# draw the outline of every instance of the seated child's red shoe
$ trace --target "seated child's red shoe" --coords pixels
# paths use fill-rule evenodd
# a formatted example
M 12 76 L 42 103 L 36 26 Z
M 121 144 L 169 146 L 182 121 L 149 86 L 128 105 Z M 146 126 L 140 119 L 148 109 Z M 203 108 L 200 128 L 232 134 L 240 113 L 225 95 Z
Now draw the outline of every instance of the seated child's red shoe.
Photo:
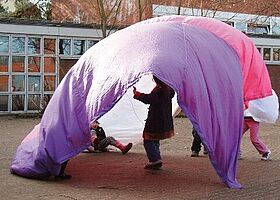
M 128 143 L 122 150 L 122 153 L 125 154 L 132 148 L 133 144 L 132 143 Z

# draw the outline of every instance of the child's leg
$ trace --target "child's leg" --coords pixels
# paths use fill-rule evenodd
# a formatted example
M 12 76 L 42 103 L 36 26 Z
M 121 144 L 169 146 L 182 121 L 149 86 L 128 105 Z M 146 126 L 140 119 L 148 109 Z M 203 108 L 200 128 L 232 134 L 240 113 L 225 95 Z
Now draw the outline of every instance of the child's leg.
M 199 136 L 194 128 L 193 128 L 192 132 L 193 138 L 192 147 L 191 145 L 191 150 L 197 152 L 195 153 L 199 153 L 201 149 L 201 144 L 202 142 Z
M 56 181 L 57 180 L 69 179 L 73 176 L 65 174 L 65 170 L 69 160 L 66 161 L 61 164 L 61 168 L 59 174 L 56 176 L 55 177 Z
M 59 173 L 59 177 L 60 176 L 64 175 L 66 167 L 68 163 L 68 161 L 65 161 L 65 162 L 61 164 L 61 168 Z
M 245 118 L 243 121 L 243 128 L 242 137 L 244 135 L 249 128 L 248 123 L 247 125 L 248 121 L 248 118 Z M 241 159 L 241 146 L 240 148 L 238 158 L 239 159 Z
M 247 120 L 249 121 L 247 122 L 250 129 L 250 138 L 252 143 L 260 154 L 263 154 L 269 151 L 269 149 L 267 147 L 262 141 L 259 137 L 259 122 L 257 122 L 252 119 L 249 119 L 251 120 Z
M 160 144 L 158 140 L 145 140 L 144 138 L 144 147 L 148 158 L 150 162 L 153 162 L 161 160 L 160 149 L 159 150 Z
M 248 123 L 248 119 L 244 119 L 243 124 L 243 134 L 242 132 L 243 136 L 245 133 L 249 128 L 248 124 L 246 123 Z
M 99 142 L 98 146 L 98 150 L 102 151 L 106 151 L 106 148 L 110 145 L 114 145 L 115 147 L 116 140 L 112 137 L 107 137 L 105 138 Z
M 118 148 L 122 151 L 123 154 L 126 154 L 132 147 L 132 143 L 128 143 L 127 145 L 123 145 L 120 141 L 115 139 L 114 137 L 110 136 L 107 137 L 103 140 L 105 140 L 103 145 L 102 147 L 106 146 L 105 149 L 108 145 L 112 145 Z

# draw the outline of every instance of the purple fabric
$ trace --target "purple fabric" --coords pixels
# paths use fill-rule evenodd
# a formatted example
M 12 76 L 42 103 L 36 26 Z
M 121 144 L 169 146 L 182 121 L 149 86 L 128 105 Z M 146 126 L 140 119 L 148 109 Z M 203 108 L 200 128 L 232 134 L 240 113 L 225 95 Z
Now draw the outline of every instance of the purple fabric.
M 202 17 L 198 17 L 188 16 L 188 17 L 176 15 L 167 16 L 154 18 L 141 22 L 142 23 L 156 23 L 165 21 L 174 21 L 188 24 L 209 31 L 215 35 L 222 39 L 236 51 L 239 57 L 242 70 L 243 80 L 243 95 L 244 101 L 247 105 L 249 100 L 256 99 L 272 95 L 272 89 L 269 74 L 262 56 L 257 49 L 254 44 L 245 34 L 231 26 L 230 26 L 225 23 L 218 20 L 212 18 Z
M 53 175 L 57 175 L 60 169 L 60 164 L 76 155 L 88 146 L 90 142 L 89 127 L 90 122 L 99 118 L 111 109 L 130 87 L 146 73 L 153 73 L 173 88 L 178 96 L 178 103 L 200 134 L 204 143 L 208 150 L 211 162 L 223 182 L 233 189 L 242 187 L 236 180 L 236 172 L 237 158 L 242 130 L 243 112 L 242 87 L 242 75 L 238 57 L 235 51 L 220 38 L 205 30 L 177 22 L 160 22 L 151 24 L 138 23 L 115 33 L 103 40 L 87 51 L 71 69 L 60 84 L 48 105 L 40 124 L 32 131 L 32 137 L 27 136 L 18 148 L 11 166 L 11 171 L 22 176 L 31 177 L 39 177 Z

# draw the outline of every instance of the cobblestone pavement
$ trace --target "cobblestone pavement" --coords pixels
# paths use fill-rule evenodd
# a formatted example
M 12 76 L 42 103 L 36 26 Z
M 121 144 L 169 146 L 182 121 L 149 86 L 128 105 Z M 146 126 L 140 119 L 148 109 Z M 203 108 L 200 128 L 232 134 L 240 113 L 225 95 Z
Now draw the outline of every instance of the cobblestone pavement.
M 221 182 L 214 170 L 207 157 L 203 155 L 197 158 L 190 157 L 190 147 L 192 139 L 191 130 L 191 125 L 186 118 L 175 118 L 176 136 L 168 140 L 162 141 L 161 148 L 164 164 L 162 170 L 152 172 L 143 169 L 146 159 L 145 152 L 141 144 L 135 145 L 131 151 L 127 154 L 123 155 L 116 150 L 108 153 L 82 153 L 70 160 L 67 170 L 73 177 L 69 180 L 61 181 L 47 180 L 43 181 L 24 178 L 10 174 L 9 168 L 12 157 L 17 147 L 26 134 L 39 122 L 39 119 L 32 119 L 17 118 L 11 117 L 0 117 L 0 176 L 1 180 L 0 185 L 0 199 L 3 200 L 19 199 L 23 200 L 68 199 L 75 199 L 79 200 L 92 199 L 136 199 L 134 200 L 143 199 L 147 200 L 152 199 L 193 199 L 211 199 L 215 200 L 226 199 L 280 199 L 280 121 L 274 124 L 261 124 L 260 136 L 272 151 L 271 161 L 261 161 L 260 156 L 254 148 L 250 141 L 248 133 L 244 135 L 241 146 L 242 152 L 242 159 L 238 163 L 237 179 L 243 185 L 243 189 L 229 189 Z

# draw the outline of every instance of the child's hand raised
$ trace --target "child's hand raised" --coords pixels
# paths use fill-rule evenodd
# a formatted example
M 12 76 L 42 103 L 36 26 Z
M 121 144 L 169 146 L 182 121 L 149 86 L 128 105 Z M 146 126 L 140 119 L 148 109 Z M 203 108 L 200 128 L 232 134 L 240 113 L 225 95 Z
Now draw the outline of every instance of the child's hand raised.
M 139 93 L 134 85 L 133 87 L 133 91 L 134 97 L 135 97 L 140 95 L 140 91 Z

